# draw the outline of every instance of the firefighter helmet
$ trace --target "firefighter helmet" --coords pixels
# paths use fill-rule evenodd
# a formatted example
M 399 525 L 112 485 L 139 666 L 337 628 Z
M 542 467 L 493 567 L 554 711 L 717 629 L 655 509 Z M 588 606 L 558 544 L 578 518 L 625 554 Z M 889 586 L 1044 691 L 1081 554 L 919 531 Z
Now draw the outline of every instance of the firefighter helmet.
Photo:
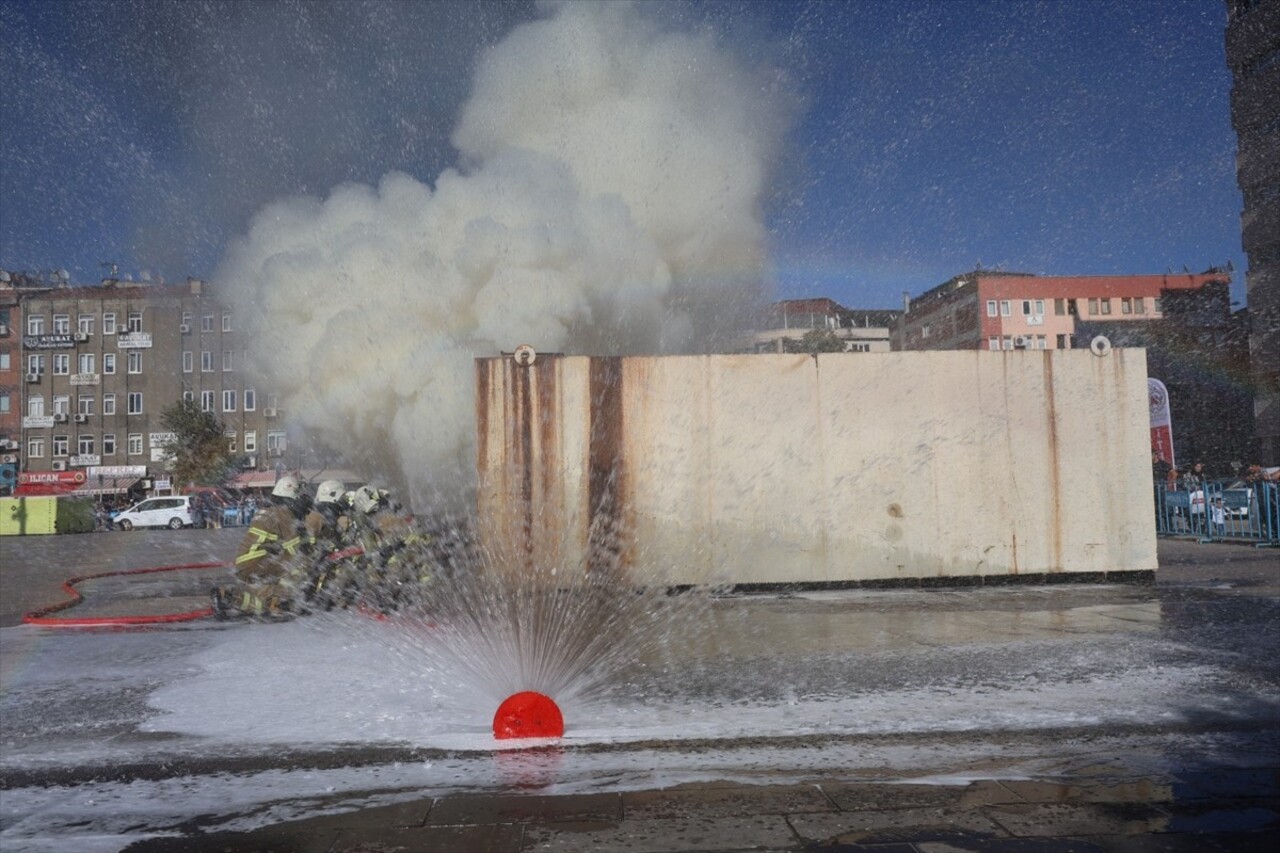
M 334 503 L 339 502 L 342 497 L 345 490 L 345 486 L 341 481 L 335 480 L 329 480 L 321 483 L 317 488 L 315 500 L 315 504 Z
M 272 492 L 273 496 L 283 498 L 290 499 L 297 498 L 301 492 L 301 485 L 299 479 L 293 475 L 286 474 L 280 477 L 276 482 Z
M 365 485 L 354 491 L 352 505 L 356 511 L 366 514 L 370 514 L 376 511 L 386 498 L 386 492 L 371 485 Z

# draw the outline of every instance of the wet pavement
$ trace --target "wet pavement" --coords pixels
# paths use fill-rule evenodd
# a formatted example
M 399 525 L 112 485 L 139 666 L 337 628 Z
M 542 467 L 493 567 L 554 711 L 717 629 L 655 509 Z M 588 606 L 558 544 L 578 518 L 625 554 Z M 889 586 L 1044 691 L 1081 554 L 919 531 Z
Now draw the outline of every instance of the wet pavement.
M 1280 682 L 1280 554 L 1241 546 L 1163 540 L 1156 585 L 1091 585 L 918 593 L 745 597 L 722 606 L 751 612 L 755 628 L 774 638 L 779 663 L 743 666 L 759 683 L 748 695 L 768 698 L 780 667 L 829 654 L 861 663 L 858 673 L 825 664 L 787 679 L 847 679 L 859 689 L 903 697 L 927 683 L 929 701 L 943 701 L 949 688 L 971 703 L 988 691 L 1022 702 L 1012 688 L 1051 667 L 1063 675 L 1066 693 L 1031 693 L 1019 726 L 1045 702 L 1069 705 L 1074 666 L 1083 691 L 1095 665 L 1081 656 L 1130 655 L 1124 678 L 1151 677 L 1177 714 L 1098 714 L 1088 705 L 1036 728 L 1003 727 L 998 717 L 948 718 L 895 730 L 805 724 L 803 695 L 790 732 L 744 729 L 734 735 L 566 744 L 504 753 L 370 743 L 166 754 L 165 759 L 97 762 L 71 748 L 49 759 L 32 760 L 41 738 L 98 725 L 95 749 L 174 737 L 137 731 L 134 716 L 88 724 L 67 708 L 66 722 L 42 726 L 6 687 L 5 755 L 0 774 L 0 847 L 9 850 L 252 851 L 730 851 L 873 850 L 888 853 L 963 851 L 1270 851 L 1280 837 L 1280 723 L 1275 688 Z M 233 529 L 32 538 L 5 550 L 3 626 L 15 624 L 12 613 L 57 601 L 66 573 L 219 559 L 239 538 Z M 85 612 L 108 612 L 126 602 L 162 600 L 180 608 L 205 577 L 141 589 L 111 580 L 85 583 Z M 949 684 L 947 672 L 992 672 L 991 649 L 1026 649 L 1029 660 L 1001 662 L 999 683 Z M 37 644 L 51 636 L 28 626 L 6 634 L 7 685 L 13 684 L 15 638 Z M 179 820 L 164 799 L 197 794 L 211 801 Z M 276 772 L 313 777 L 303 794 L 286 786 Z M 1160 674 L 1184 666 L 1192 681 L 1160 681 Z M 901 661 L 936 665 L 937 671 L 897 672 Z M 76 565 L 93 542 L 95 566 Z M 1222 699 L 1217 704 L 1190 695 L 1198 689 Z M 266 786 L 267 794 L 240 795 L 251 784 Z M 466 768 L 492 767 L 482 780 Z

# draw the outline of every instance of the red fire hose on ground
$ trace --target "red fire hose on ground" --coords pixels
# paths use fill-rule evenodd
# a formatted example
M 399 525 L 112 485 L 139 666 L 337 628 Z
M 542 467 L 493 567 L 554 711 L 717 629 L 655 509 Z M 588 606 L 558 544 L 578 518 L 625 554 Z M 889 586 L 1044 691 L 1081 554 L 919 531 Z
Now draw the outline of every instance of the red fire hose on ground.
M 73 576 L 62 583 L 62 588 L 71 599 L 25 613 L 22 618 L 23 623 L 49 627 L 85 627 L 126 626 L 171 623 L 191 621 L 211 616 L 213 611 L 211 606 L 186 612 L 148 615 L 133 615 L 67 618 L 51 618 L 52 614 L 71 608 L 83 601 L 83 597 L 75 587 L 84 581 L 109 577 L 147 574 L 177 571 L 206 569 L 224 567 L 229 564 L 219 562 L 205 562 L 106 572 Z

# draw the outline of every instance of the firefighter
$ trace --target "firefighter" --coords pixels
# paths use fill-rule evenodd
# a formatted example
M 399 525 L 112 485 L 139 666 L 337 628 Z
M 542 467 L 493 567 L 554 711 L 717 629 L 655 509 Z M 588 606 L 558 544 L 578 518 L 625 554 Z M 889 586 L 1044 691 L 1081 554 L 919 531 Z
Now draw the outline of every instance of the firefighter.
M 255 515 L 235 557 L 236 584 L 214 587 L 212 593 L 214 616 L 220 619 L 253 617 L 271 620 L 290 618 L 300 610 L 292 602 L 300 582 L 306 579 L 298 575 L 305 572 L 310 549 L 306 533 L 305 521 L 310 501 L 299 479 L 292 475 L 284 475 L 277 481 L 272 493 L 278 502 Z
M 431 576 L 423 547 L 429 539 L 418 531 L 411 516 L 391 500 L 388 492 L 372 485 L 366 485 L 354 491 L 351 498 L 352 515 L 350 544 L 362 549 L 366 584 L 362 603 L 382 613 L 397 609 L 415 589 L 429 583 Z
M 343 501 L 345 485 L 339 480 L 323 481 L 317 488 L 314 507 L 307 515 L 305 523 L 308 539 L 312 546 L 314 559 L 305 597 L 328 610 L 337 605 L 346 605 L 353 582 L 353 574 L 348 551 L 348 536 L 351 531 L 349 508 Z

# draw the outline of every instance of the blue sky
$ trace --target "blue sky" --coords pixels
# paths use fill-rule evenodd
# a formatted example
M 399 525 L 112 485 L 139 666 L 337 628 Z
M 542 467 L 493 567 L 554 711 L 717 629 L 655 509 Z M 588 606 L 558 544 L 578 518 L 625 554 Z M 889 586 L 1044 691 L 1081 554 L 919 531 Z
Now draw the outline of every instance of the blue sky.
M 952 2 L 721 2 L 659 7 L 659 14 L 714 27 L 735 50 L 777 64 L 798 94 L 802 111 L 765 208 L 779 296 L 828 295 L 852 307 L 889 307 L 975 265 L 1053 274 L 1149 273 L 1234 263 L 1237 299 L 1243 299 L 1244 270 L 1223 37 L 1226 13 L 1220 0 L 1140 0 L 1136 2 Z M 97 281 L 109 261 L 126 273 L 209 276 L 229 241 L 266 202 L 297 193 L 323 194 L 343 180 L 371 182 L 395 168 L 428 182 L 456 159 L 448 141 L 478 52 L 536 13 L 530 4 L 22 2 L 2 1 L 0 23 L 11 52 L 0 73 L 0 268 L 26 270 L 69 269 L 75 282 Z

